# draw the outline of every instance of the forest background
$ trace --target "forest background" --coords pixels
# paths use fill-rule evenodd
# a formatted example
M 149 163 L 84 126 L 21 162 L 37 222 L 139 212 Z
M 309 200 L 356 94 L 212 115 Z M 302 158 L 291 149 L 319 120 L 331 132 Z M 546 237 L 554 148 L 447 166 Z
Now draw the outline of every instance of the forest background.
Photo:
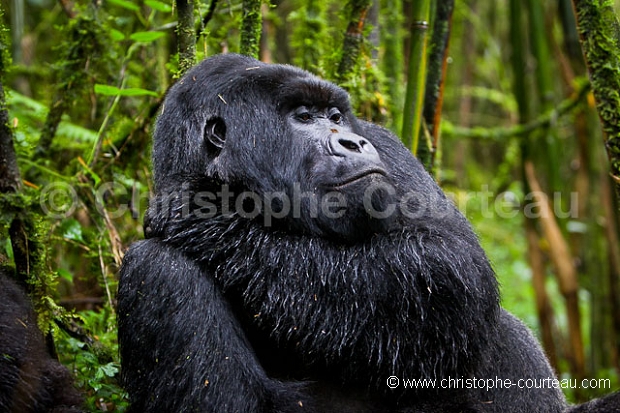
M 116 337 L 115 298 L 118 270 L 125 249 L 143 236 L 142 220 L 151 190 L 150 138 L 154 121 L 166 90 L 188 67 L 204 57 L 221 52 L 242 52 L 269 62 L 295 64 L 343 86 L 350 93 L 356 114 L 392 129 L 413 150 L 473 224 L 499 276 L 504 306 L 535 330 L 560 378 L 607 380 L 615 390 L 620 384 L 620 243 L 617 189 L 620 148 L 617 132 L 620 63 L 615 2 L 594 1 L 586 7 L 577 0 L 419 1 L 401 0 L 273 0 L 269 3 L 256 0 L 108 0 L 102 1 L 2 0 L 1 78 L 0 177 L 0 264 L 13 267 L 33 298 L 42 330 L 54 339 L 57 355 L 74 373 L 91 411 L 122 411 L 128 402 L 118 383 L 119 367 Z M 572 401 L 588 399 L 611 389 L 565 389 Z M 597 70 L 609 70 L 612 74 L 597 84 Z M 607 43 L 607 55 L 587 53 Z

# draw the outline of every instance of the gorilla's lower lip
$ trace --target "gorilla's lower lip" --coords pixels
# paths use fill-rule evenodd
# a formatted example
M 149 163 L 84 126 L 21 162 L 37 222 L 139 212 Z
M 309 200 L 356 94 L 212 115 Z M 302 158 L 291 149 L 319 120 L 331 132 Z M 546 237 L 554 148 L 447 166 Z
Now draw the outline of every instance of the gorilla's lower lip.
M 334 188 L 340 188 L 348 185 L 368 177 L 372 175 L 377 175 L 386 176 L 387 174 L 383 169 L 377 168 L 371 168 L 373 169 L 364 170 L 360 172 L 350 176 L 338 182 L 332 184 L 327 186 Z

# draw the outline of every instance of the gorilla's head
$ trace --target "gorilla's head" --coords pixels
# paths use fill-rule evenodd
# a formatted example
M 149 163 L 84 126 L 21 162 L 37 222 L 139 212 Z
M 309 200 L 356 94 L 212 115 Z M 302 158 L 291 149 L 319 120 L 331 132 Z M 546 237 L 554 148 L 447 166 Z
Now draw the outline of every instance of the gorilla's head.
M 394 165 L 393 153 L 404 149 L 387 131 L 358 120 L 352 113 L 347 92 L 296 67 L 284 65 L 268 65 L 245 56 L 226 54 L 207 59 L 193 69 L 169 91 L 157 123 L 154 141 L 153 161 L 155 182 L 159 193 L 176 190 L 184 183 L 195 182 L 193 196 L 209 210 L 261 220 L 263 225 L 294 232 L 333 237 L 353 241 L 381 232 L 389 231 L 398 219 L 399 212 L 395 205 L 399 189 L 392 176 L 407 165 Z

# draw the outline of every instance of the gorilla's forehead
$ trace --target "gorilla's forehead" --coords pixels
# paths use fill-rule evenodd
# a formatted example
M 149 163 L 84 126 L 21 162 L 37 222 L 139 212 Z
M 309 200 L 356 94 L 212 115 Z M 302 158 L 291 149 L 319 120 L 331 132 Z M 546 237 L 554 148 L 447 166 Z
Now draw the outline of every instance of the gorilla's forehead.
M 307 76 L 290 79 L 282 83 L 279 88 L 275 97 L 279 108 L 286 110 L 299 106 L 320 107 L 318 108 L 332 107 L 336 107 L 344 112 L 349 110 L 349 98 L 347 93 L 342 89 L 332 84 L 312 76 Z
M 271 103 L 280 109 L 286 110 L 298 106 L 338 107 L 342 111 L 348 111 L 350 106 L 348 94 L 343 89 L 308 72 L 294 66 L 278 64 L 267 64 L 243 55 L 227 54 L 206 59 L 194 68 L 177 86 L 180 94 L 189 95 L 184 100 L 196 99 L 208 105 L 217 104 L 225 102 L 229 103 L 233 99 L 239 99 L 247 102 L 254 101 L 264 104 Z M 197 85 L 203 91 L 197 95 L 194 90 Z
M 299 106 L 337 107 L 344 111 L 349 110 L 349 97 L 346 91 L 331 83 L 319 78 L 308 72 L 291 66 L 274 64 L 270 65 L 261 64 L 257 66 L 250 66 L 239 72 L 237 77 L 232 79 L 229 84 L 233 88 L 241 86 L 248 92 L 258 93 L 267 101 L 273 99 L 278 108 L 286 110 Z

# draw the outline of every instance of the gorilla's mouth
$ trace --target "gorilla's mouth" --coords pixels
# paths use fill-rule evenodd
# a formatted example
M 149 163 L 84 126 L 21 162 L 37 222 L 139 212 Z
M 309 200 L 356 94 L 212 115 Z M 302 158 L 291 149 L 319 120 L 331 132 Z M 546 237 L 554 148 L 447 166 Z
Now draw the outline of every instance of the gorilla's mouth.
M 372 167 L 361 171 L 345 178 L 327 186 L 336 189 L 344 187 L 370 177 L 374 175 L 387 176 L 386 171 L 380 168 L 376 167 Z

